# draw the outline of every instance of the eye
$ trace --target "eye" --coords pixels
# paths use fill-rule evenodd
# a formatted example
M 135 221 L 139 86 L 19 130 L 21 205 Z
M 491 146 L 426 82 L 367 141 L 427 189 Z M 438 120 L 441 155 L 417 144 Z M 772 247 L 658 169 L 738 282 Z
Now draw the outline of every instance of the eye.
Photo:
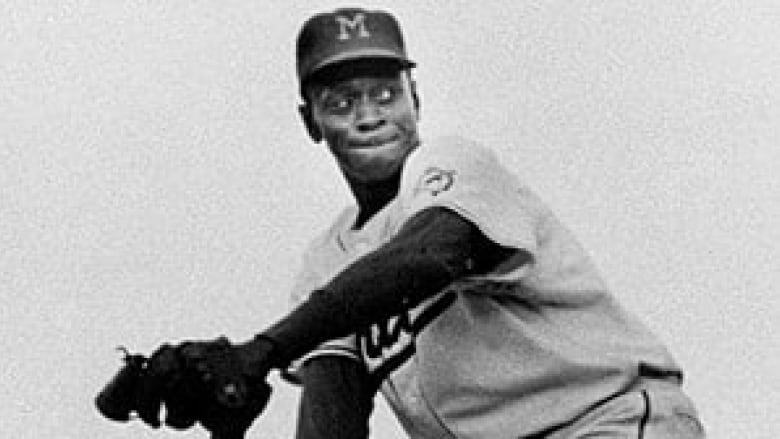
M 343 114 L 349 112 L 352 106 L 353 100 L 349 96 L 342 94 L 333 93 L 333 94 L 326 95 L 322 101 L 322 106 L 325 111 L 329 113 L 336 114 Z
M 383 85 L 375 90 L 373 94 L 376 102 L 382 104 L 387 104 L 393 102 L 396 98 L 398 92 L 397 88 L 391 85 Z

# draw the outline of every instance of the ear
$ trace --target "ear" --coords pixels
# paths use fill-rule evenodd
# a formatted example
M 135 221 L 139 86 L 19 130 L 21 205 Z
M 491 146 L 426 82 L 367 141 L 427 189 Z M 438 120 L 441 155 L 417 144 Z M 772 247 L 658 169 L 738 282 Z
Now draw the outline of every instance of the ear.
M 322 134 L 320 130 L 313 117 L 312 110 L 309 104 L 305 103 L 299 105 L 298 109 L 303 122 L 310 137 L 315 143 L 319 143 L 322 139 Z
M 410 89 L 414 107 L 417 114 L 417 121 L 420 117 L 421 106 L 419 96 L 417 92 L 417 86 L 416 81 L 410 80 Z

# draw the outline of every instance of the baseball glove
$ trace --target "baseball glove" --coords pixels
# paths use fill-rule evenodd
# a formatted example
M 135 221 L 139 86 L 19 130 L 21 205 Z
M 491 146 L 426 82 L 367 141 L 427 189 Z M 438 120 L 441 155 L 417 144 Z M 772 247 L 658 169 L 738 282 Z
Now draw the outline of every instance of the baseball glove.
M 243 438 L 244 433 L 264 409 L 270 397 L 271 387 L 264 381 L 270 369 L 270 360 L 263 361 L 264 355 L 259 355 L 256 350 L 249 351 L 246 345 L 234 346 L 224 336 L 212 341 L 188 342 L 179 346 L 179 354 L 187 371 L 195 374 L 199 386 L 198 397 L 197 418 L 201 425 L 212 433 L 212 438 Z
M 175 346 L 164 344 L 147 359 L 142 355 L 125 353 L 125 364 L 97 396 L 95 402 L 100 413 L 109 419 L 117 421 L 128 421 L 132 412 L 137 413 L 140 419 L 155 429 L 161 425 L 159 417 L 163 404 L 166 412 L 165 424 L 175 429 L 187 429 L 198 423 L 211 432 L 212 439 L 239 439 L 244 437 L 244 433 L 264 409 L 270 397 L 271 387 L 264 381 L 270 369 L 271 344 L 260 339 L 243 345 L 232 345 L 224 336 L 215 340 L 188 342 Z

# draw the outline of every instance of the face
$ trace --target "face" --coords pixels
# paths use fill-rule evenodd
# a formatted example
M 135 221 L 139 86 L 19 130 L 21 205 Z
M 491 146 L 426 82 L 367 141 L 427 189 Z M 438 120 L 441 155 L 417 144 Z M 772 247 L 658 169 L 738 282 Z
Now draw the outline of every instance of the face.
M 409 153 L 417 147 L 419 140 L 417 129 L 418 114 L 412 81 L 407 73 L 401 71 L 390 74 L 363 74 L 336 81 L 326 86 L 313 87 L 309 94 L 311 122 L 321 134 L 348 180 L 354 183 L 369 183 L 385 180 L 398 173 Z

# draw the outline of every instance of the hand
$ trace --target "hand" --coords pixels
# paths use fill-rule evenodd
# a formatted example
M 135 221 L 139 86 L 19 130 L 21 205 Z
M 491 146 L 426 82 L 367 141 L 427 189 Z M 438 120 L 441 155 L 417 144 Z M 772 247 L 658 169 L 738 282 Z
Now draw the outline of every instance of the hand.
M 242 438 L 245 431 L 266 406 L 272 388 L 264 381 L 272 365 L 272 343 L 263 337 L 259 337 L 249 342 L 239 345 L 232 345 L 225 337 L 210 341 L 188 342 L 175 346 L 164 344 L 147 359 L 142 355 L 130 355 L 126 353 L 125 364 L 117 374 L 98 395 L 95 402 L 100 413 L 113 421 L 129 421 L 131 412 L 136 412 L 142 421 L 154 428 L 158 428 L 161 424 L 159 417 L 162 406 L 166 408 L 165 424 L 177 429 L 187 429 L 199 422 L 212 433 L 212 439 L 227 439 Z
M 182 362 L 185 370 L 194 376 L 194 380 L 200 384 L 197 396 L 197 420 L 216 437 L 243 437 L 244 432 L 265 407 L 270 396 L 271 388 L 265 381 L 266 377 L 272 366 L 272 344 L 266 339 L 259 337 L 247 343 L 233 346 L 224 336 L 214 340 L 208 341 L 186 342 L 177 347 L 178 356 Z

